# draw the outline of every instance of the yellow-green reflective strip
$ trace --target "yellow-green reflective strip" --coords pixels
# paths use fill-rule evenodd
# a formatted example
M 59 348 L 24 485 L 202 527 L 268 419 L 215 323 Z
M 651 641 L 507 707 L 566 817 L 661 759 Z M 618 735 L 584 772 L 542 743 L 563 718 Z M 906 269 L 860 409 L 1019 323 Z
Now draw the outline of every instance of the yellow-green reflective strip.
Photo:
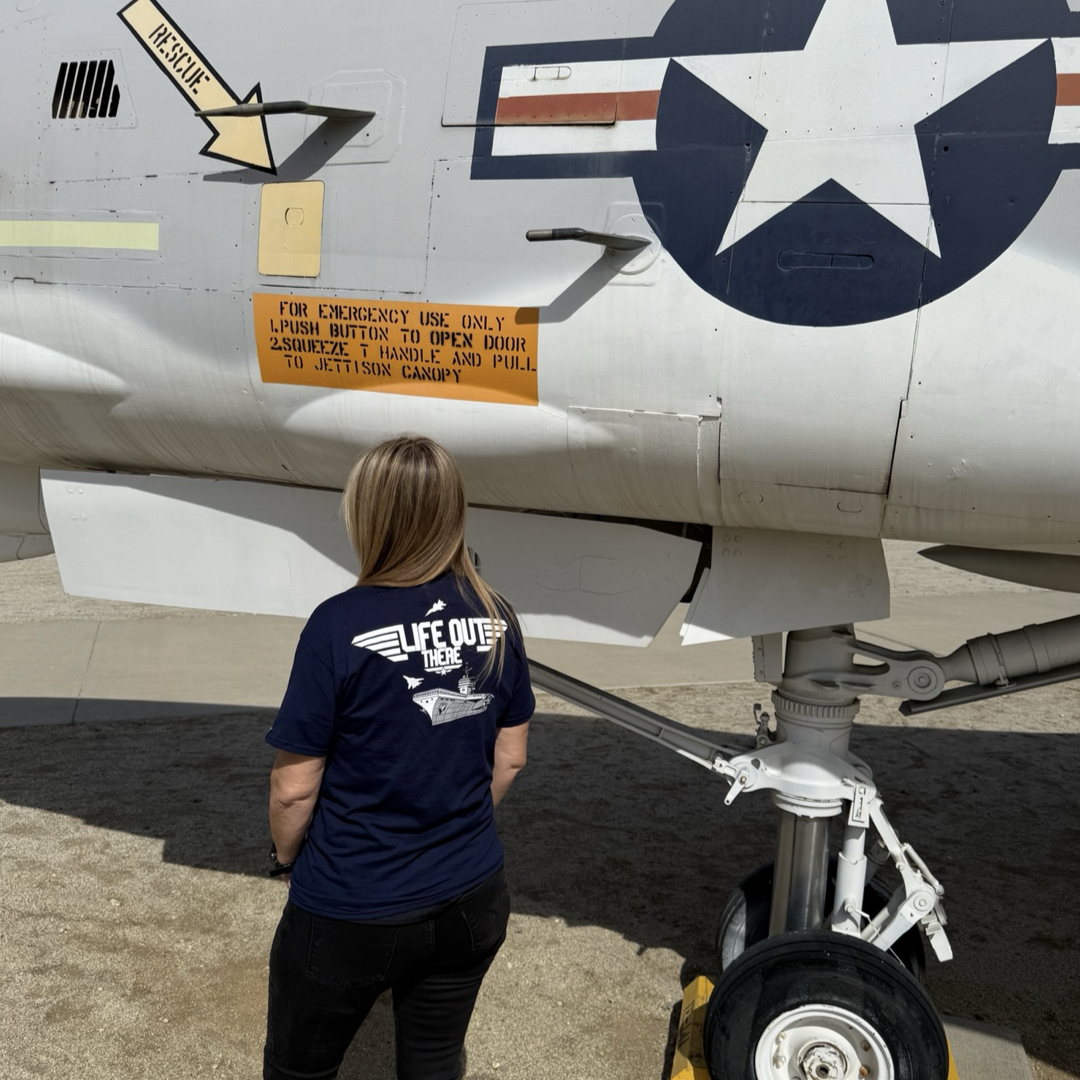
M 0 220 L 0 247 L 14 247 L 159 251 L 159 223 L 109 221 Z

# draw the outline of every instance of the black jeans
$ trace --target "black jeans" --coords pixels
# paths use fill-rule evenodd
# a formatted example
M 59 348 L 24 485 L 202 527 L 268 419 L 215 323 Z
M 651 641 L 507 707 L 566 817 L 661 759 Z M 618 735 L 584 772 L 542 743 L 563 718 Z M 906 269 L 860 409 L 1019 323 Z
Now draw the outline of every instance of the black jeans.
M 505 938 L 511 900 L 502 870 L 433 917 L 400 925 L 352 923 L 311 914 L 287 902 L 274 939 L 270 955 L 267 1037 L 264 1053 L 264 1080 L 330 1080 L 335 1077 L 353 1037 L 381 992 L 392 989 L 396 1034 L 397 1077 L 401 1080 L 459 1080 L 463 1045 L 481 982 Z

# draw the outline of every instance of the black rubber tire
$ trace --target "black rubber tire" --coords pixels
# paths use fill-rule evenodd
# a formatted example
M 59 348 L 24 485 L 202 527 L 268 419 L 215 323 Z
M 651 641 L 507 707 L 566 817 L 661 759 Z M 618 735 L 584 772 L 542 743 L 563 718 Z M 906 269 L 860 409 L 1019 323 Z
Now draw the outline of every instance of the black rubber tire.
M 721 916 L 716 937 L 716 954 L 719 967 L 724 971 L 743 950 L 768 939 L 773 879 L 773 864 L 769 863 L 759 868 L 742 881 L 730 897 Z M 891 952 L 915 978 L 923 982 L 926 969 L 926 952 L 920 931 L 916 926 L 903 935 L 892 947 Z M 867 885 L 864 895 L 863 909 L 876 912 L 886 904 L 892 894 L 872 879 Z M 825 908 L 827 913 L 832 908 L 836 874 L 836 857 L 830 859 Z
M 949 1072 L 949 1052 L 944 1030 L 926 991 L 895 959 L 858 939 L 838 934 L 817 932 L 776 936 L 748 949 L 728 968 L 718 983 L 707 1007 L 703 1036 L 704 1052 L 712 1080 L 755 1080 L 755 1055 L 760 1040 L 774 1020 L 799 1007 L 819 1005 L 845 1009 L 872 1027 L 892 1057 L 895 1080 L 946 1080 Z

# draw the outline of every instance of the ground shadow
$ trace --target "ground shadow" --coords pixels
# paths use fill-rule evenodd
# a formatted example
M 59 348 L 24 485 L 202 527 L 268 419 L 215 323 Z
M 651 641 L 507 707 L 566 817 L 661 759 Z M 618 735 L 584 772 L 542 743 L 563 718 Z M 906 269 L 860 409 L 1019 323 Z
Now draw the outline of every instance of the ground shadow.
M 199 719 L 212 716 L 265 713 L 268 727 L 273 715 L 273 710 L 263 710 L 260 706 L 201 702 L 151 701 L 120 699 L 43 697 L 14 697 L 0 696 L 0 729 L 91 723 L 96 724 L 117 721 L 134 721 L 164 719 Z
M 944 880 L 956 959 L 951 965 L 931 964 L 928 985 L 942 1012 L 1017 1029 L 1031 1054 L 1072 1073 L 1080 1073 L 1080 972 L 1075 957 L 1080 938 L 1080 867 L 1074 855 L 1080 838 L 1080 736 L 863 725 L 857 731 L 853 748 L 875 765 L 893 823 Z M 704 770 L 599 720 L 544 712 L 534 722 L 529 765 L 498 816 L 517 913 L 609 928 L 644 949 L 670 949 L 685 958 L 684 979 L 716 972 L 712 941 L 717 917 L 730 890 L 746 873 L 771 857 L 771 815 L 765 799 L 744 796 L 725 809 L 726 784 Z M 261 875 L 266 871 L 266 778 L 273 752 L 262 740 L 272 714 L 262 712 L 178 721 L 142 721 L 0 731 L 0 797 L 11 803 L 78 817 L 91 825 L 163 839 L 165 861 L 236 874 Z M 387 1046 L 388 1007 L 382 1004 L 361 1036 L 361 1047 Z M 714 687 L 688 693 L 717 694 Z

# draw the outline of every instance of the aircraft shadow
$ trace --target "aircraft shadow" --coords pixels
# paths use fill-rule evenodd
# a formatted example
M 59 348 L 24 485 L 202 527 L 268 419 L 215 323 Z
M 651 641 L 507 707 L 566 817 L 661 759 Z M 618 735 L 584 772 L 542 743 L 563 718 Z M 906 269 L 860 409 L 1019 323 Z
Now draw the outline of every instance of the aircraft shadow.
M 1074 856 L 1080 839 L 1080 736 L 861 725 L 852 747 L 874 765 L 894 824 L 945 883 L 955 962 L 930 965 L 928 985 L 941 1012 L 1020 1030 L 1029 1053 L 1072 1073 L 1080 1073 L 1080 970 L 1073 960 L 1080 942 L 1080 865 Z M 762 797 L 743 797 L 725 809 L 726 785 L 706 771 L 597 719 L 539 713 L 532 728 L 530 762 L 498 816 L 517 914 L 608 928 L 645 950 L 667 948 L 683 958 L 683 983 L 702 972 L 717 977 L 712 941 L 719 912 L 739 879 L 772 856 L 772 815 Z M 81 818 L 90 825 L 162 839 L 165 862 L 257 877 L 265 874 L 267 773 L 274 753 L 262 740 L 273 713 L 263 710 L 176 722 L 154 720 L 0 730 L 0 794 L 9 803 Z M 359 1045 L 385 1045 L 389 1008 L 381 1003 Z
M 593 263 L 546 306 L 540 309 L 540 320 L 542 324 L 566 322 L 602 291 L 619 273 L 619 265 L 609 261 L 601 249 L 597 248 L 600 253 L 599 258 Z M 620 255 L 621 261 L 628 261 L 636 253 L 631 252 Z
M 372 121 L 369 117 L 355 120 L 338 120 L 326 119 L 306 138 L 294 152 L 277 166 L 276 182 L 305 180 L 318 173 L 357 135 Z M 259 185 L 267 183 L 267 173 L 252 169 L 241 168 L 203 175 L 203 181 L 210 183 L 236 183 L 248 185 Z

